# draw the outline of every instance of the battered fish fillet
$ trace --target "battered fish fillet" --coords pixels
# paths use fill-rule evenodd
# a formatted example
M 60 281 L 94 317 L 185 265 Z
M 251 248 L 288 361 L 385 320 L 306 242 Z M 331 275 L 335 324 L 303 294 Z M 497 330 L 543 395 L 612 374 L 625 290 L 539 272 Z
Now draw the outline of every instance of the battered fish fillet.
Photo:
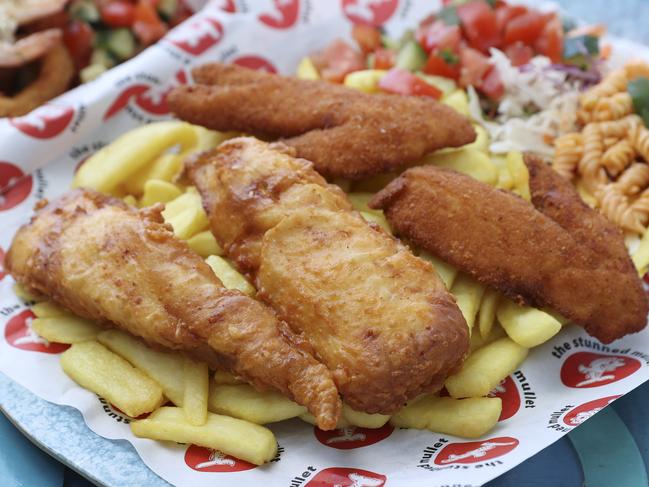
M 192 73 L 197 86 L 178 86 L 169 95 L 167 100 L 172 111 L 181 119 L 219 131 L 239 131 L 265 138 L 283 138 L 284 143 L 295 148 L 298 156 L 311 160 L 318 172 L 328 177 L 360 179 L 406 166 L 417 161 L 425 154 L 444 147 L 456 147 L 472 142 L 475 138 L 475 133 L 469 121 L 451 108 L 429 98 L 379 94 L 369 95 L 332 83 L 284 77 L 237 66 L 214 63 L 194 69 Z
M 207 264 L 184 243 L 176 239 L 161 215 L 162 205 L 140 210 L 128 207 L 121 201 L 90 190 L 73 190 L 40 210 L 31 222 L 19 230 L 6 257 L 5 266 L 17 281 L 29 289 L 45 295 L 80 316 L 121 328 L 153 344 L 185 352 L 206 361 L 212 366 L 229 370 L 261 389 L 276 389 L 309 409 L 323 429 L 335 429 L 341 405 L 330 371 L 299 346 L 299 341 L 268 307 L 238 292 L 226 290 Z
M 402 236 L 518 302 L 554 309 L 573 322 L 584 327 L 589 334 L 606 343 L 645 328 L 649 306 L 647 298 L 624 244 L 621 232 L 603 217 L 583 203 L 573 188 L 541 160 L 528 155 L 524 158 L 529 171 L 533 205 L 511 193 L 499 190 L 454 171 L 430 166 L 409 169 L 375 196 L 369 206 L 383 209 L 393 228 Z
M 459 309 L 430 264 L 417 258 L 395 239 L 376 226 L 367 223 L 354 211 L 343 192 L 335 186 L 328 185 L 307 160 L 294 158 L 294 150 L 282 144 L 267 144 L 251 138 L 239 138 L 224 143 L 215 151 L 201 155 L 188 166 L 186 172 L 201 193 L 214 235 L 238 267 L 255 279 L 260 298 L 272 306 L 294 331 L 301 334 L 312 346 L 315 354 L 332 372 L 343 399 L 356 411 L 391 414 L 420 393 L 439 389 L 448 375 L 460 366 L 468 350 L 468 327 Z

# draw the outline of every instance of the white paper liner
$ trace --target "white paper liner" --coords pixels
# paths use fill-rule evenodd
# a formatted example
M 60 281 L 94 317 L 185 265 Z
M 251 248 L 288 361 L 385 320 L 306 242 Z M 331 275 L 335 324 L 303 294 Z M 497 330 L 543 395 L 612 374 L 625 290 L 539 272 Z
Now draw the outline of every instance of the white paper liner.
M 503 383 L 497 393 L 503 400 L 504 419 L 484 438 L 474 441 L 424 431 L 392 429 L 389 425 L 378 430 L 354 429 L 324 433 L 296 419 L 269 426 L 277 436 L 281 454 L 268 465 L 258 467 L 199 448 L 135 438 L 129 430 L 128 418 L 92 393 L 77 386 L 61 371 L 58 354 L 62 347 L 42 342 L 29 328 L 33 313 L 12 291 L 13 280 L 0 271 L 0 329 L 5 330 L 0 341 L 0 371 L 44 399 L 79 409 L 91 430 L 109 439 L 128 439 L 151 469 L 172 484 L 200 486 L 286 486 L 381 485 L 440 486 L 452 484 L 480 485 L 505 472 L 552 443 L 615 399 L 649 379 L 649 329 L 605 347 L 572 325 L 544 345 L 533 350 L 520 369 Z M 205 9 L 136 58 L 113 69 L 94 82 L 80 87 L 23 117 L 0 120 L 0 188 L 11 187 L 0 199 L 0 259 L 19 225 L 26 222 L 37 199 L 57 197 L 69 187 L 75 168 L 92 153 L 119 135 L 143 123 L 169 118 L 163 95 L 175 84 L 188 82 L 192 66 L 215 60 L 267 67 L 283 73 L 292 73 L 302 56 L 329 43 L 335 37 L 349 38 L 351 15 L 383 22 L 388 31 L 397 34 L 440 6 L 428 0 L 278 0 L 265 2 L 236 0 L 210 3 Z M 647 48 L 627 41 L 613 40 L 615 61 L 640 56 L 649 59 Z

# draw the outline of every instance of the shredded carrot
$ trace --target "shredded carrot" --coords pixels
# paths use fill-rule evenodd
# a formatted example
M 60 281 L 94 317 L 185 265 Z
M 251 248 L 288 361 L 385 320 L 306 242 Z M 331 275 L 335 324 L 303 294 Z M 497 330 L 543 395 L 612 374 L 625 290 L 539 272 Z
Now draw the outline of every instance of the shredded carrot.
M 610 56 L 612 52 L 612 45 L 607 43 L 608 44 L 603 44 L 600 48 L 600 58 L 603 60 L 607 60 Z

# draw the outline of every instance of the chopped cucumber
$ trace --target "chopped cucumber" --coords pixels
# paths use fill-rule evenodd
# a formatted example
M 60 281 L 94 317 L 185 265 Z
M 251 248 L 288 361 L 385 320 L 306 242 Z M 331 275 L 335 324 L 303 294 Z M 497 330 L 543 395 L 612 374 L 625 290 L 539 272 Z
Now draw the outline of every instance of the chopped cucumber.
M 178 0 L 159 0 L 157 6 L 157 10 L 163 19 L 167 21 L 174 15 L 178 8 Z
M 74 0 L 71 4 L 68 10 L 72 18 L 91 23 L 96 23 L 100 21 L 100 13 L 93 0 Z
M 641 116 L 645 125 L 648 125 L 649 119 L 649 78 L 642 76 L 633 80 L 628 83 L 628 92 L 631 96 L 635 113 Z
M 563 58 L 566 63 L 572 64 L 580 67 L 583 69 L 588 69 L 589 65 L 593 58 L 597 57 L 599 53 L 599 39 L 596 37 L 588 35 L 578 36 L 579 37 L 566 38 L 564 42 Z
M 103 66 L 108 69 L 115 66 L 116 62 L 113 56 L 104 49 L 98 48 L 92 52 L 90 61 L 90 65 L 99 65 Z
M 427 56 L 425 52 L 418 42 L 414 41 L 409 41 L 402 47 L 397 56 L 397 59 L 395 65 L 398 68 L 413 71 L 419 70 L 427 63 Z
M 129 29 L 123 28 L 106 31 L 100 33 L 100 38 L 98 45 L 117 58 L 117 60 L 122 61 L 129 59 L 135 54 L 136 48 L 136 42 L 133 34 Z

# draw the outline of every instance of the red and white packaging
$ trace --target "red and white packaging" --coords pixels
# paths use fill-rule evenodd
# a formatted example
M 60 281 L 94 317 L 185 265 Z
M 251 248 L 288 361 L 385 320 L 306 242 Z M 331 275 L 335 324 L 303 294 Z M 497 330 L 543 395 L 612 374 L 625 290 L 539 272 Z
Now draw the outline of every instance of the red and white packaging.
M 105 438 L 129 440 L 152 471 L 173 484 L 200 486 L 362 486 L 407 485 L 411 486 L 480 485 L 510 469 L 540 451 L 622 395 L 649 379 L 649 329 L 604 347 L 578 327 L 568 326 L 549 342 L 533 350 L 522 366 L 491 393 L 505 401 L 500 423 L 482 439 L 470 440 L 426 431 L 395 429 L 388 425 L 378 430 L 354 428 L 324 433 L 297 419 L 270 425 L 280 443 L 278 457 L 261 468 L 206 448 L 140 439 L 132 436 L 126 416 L 92 393 L 77 386 L 60 370 L 59 355 L 66 347 L 39 339 L 29 327 L 34 314 L 12 291 L 13 279 L 0 268 L 0 371 L 44 399 L 79 409 L 90 429 Z M 395 36 L 440 6 L 437 0 L 215 0 L 153 47 L 87 85 L 81 86 L 23 117 L 0 120 L 0 257 L 5 253 L 17 228 L 27 221 L 37 200 L 57 197 L 69 187 L 76 167 L 87 157 L 123 133 L 142 124 L 171 117 L 164 97 L 173 86 L 191 82 L 191 67 L 210 61 L 230 62 L 291 75 L 302 57 L 338 37 L 349 38 L 353 21 L 382 26 Z M 649 49 L 623 40 L 612 40 L 616 64 L 630 57 L 649 57 Z

